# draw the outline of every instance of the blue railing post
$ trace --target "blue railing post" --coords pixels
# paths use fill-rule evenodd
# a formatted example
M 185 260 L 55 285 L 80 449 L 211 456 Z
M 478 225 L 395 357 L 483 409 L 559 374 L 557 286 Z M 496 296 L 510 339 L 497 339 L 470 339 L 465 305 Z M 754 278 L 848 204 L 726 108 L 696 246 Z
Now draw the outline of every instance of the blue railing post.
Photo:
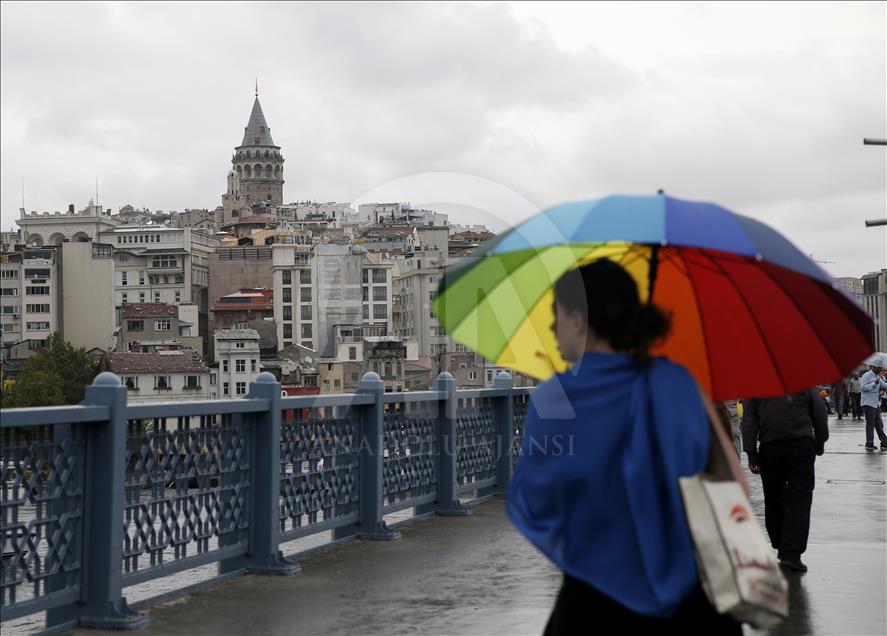
M 368 394 L 374 397 L 373 403 L 359 408 L 362 413 L 359 434 L 359 473 L 360 477 L 359 492 L 359 521 L 353 526 L 347 526 L 337 529 L 334 533 L 334 538 L 339 539 L 356 534 L 360 539 L 377 540 L 391 540 L 400 538 L 400 533 L 388 527 L 384 520 L 384 485 L 383 476 L 384 464 L 383 447 L 384 425 L 384 384 L 376 372 L 367 372 L 360 381 L 357 390 L 357 394 Z
M 416 511 L 423 512 L 433 510 L 437 515 L 460 516 L 470 515 L 471 511 L 460 502 L 457 492 L 457 461 L 458 457 L 457 434 L 458 407 L 457 388 L 454 377 L 445 371 L 439 374 L 434 386 L 435 390 L 445 394 L 445 399 L 440 401 L 438 424 L 438 454 L 437 499 L 433 505 Z
M 478 491 L 478 496 L 487 495 L 504 495 L 511 479 L 513 468 L 513 449 L 514 428 L 513 377 L 505 371 L 500 371 L 494 381 L 493 388 L 506 391 L 505 396 L 493 398 L 495 402 L 496 434 L 496 485 Z
M 281 386 L 270 372 L 261 372 L 250 385 L 250 389 L 245 399 L 266 399 L 269 403 L 268 411 L 250 414 L 249 421 L 252 427 L 250 461 L 249 548 L 246 555 L 223 561 L 220 565 L 220 572 L 226 572 L 245 567 L 251 574 L 291 576 L 301 571 L 299 566 L 288 561 L 279 549 L 280 539 L 280 490 L 281 470 L 280 451 L 281 429 Z
M 126 417 L 127 389 L 113 373 L 103 372 L 96 377 L 91 386 L 87 387 L 83 404 L 109 406 L 109 420 L 86 425 L 86 455 L 84 489 L 84 531 L 82 557 L 81 602 L 52 610 L 47 612 L 47 628 L 76 621 L 80 626 L 105 629 L 137 629 L 147 626 L 149 617 L 131 610 L 122 594 L 122 579 L 124 492 L 127 422 Z

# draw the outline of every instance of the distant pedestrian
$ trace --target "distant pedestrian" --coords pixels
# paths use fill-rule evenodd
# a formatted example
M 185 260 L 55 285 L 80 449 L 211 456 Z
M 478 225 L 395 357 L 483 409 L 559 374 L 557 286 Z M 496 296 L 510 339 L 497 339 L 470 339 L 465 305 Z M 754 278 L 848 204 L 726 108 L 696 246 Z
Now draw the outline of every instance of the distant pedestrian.
M 831 405 L 829 393 L 828 388 L 822 387 L 818 394 L 825 406 L 827 414 L 832 414 Z
M 887 384 L 882 376 L 883 370 L 880 365 L 872 365 L 869 370 L 862 377 L 860 381 L 861 397 L 861 405 L 866 419 L 866 436 L 865 449 L 870 450 L 877 450 L 874 441 L 874 433 L 876 430 L 880 441 L 881 450 L 887 450 L 887 436 L 884 431 L 880 408 L 880 391 L 887 388 Z
M 861 403 L 860 377 L 858 373 L 854 372 L 851 376 L 849 384 L 849 393 L 852 411 L 852 420 L 862 420 L 863 418 Z
M 772 546 L 777 549 L 780 565 L 785 569 L 806 573 L 807 567 L 801 560 L 801 556 L 806 550 L 810 524 L 810 515 L 815 477 L 814 469 L 815 457 L 824 453 L 824 445 L 828 438 L 827 416 L 824 404 L 814 390 L 783 397 L 749 400 L 745 402 L 742 425 L 743 443 L 751 472 L 761 475 L 765 504 L 765 524 Z
M 725 428 L 729 427 L 737 454 L 740 455 L 742 447 L 740 427 L 740 417 L 738 413 L 738 400 L 728 400 L 721 403 L 717 409 L 724 419 Z
M 843 378 L 834 383 L 833 393 L 836 411 L 838 420 L 842 420 L 845 413 L 845 409 L 848 393 L 847 386 Z

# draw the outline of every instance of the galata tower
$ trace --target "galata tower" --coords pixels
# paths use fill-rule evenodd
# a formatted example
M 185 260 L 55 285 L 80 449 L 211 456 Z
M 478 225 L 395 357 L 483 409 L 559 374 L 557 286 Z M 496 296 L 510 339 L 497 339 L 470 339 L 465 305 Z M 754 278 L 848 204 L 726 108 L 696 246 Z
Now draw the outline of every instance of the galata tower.
M 264 213 L 275 215 L 275 208 L 283 203 L 283 158 L 280 152 L 280 147 L 274 144 L 258 96 L 258 87 L 256 87 L 255 98 L 250 116 L 240 145 L 235 148 L 232 160 L 232 169 L 229 173 L 227 192 L 223 197 L 223 213 L 222 224 L 230 223 L 247 216 Z

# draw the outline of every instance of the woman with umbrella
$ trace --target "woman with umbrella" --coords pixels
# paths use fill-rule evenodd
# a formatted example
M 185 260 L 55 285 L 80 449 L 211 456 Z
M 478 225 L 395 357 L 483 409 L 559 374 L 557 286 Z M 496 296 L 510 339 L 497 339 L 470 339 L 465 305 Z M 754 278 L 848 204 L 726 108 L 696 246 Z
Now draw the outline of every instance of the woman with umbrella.
M 564 582 L 545 632 L 550 634 L 682 628 L 694 633 L 740 634 L 740 626 L 732 618 L 715 613 L 700 587 L 692 544 L 679 493 L 678 478 L 700 472 L 708 460 L 710 428 L 702 389 L 716 400 L 789 394 L 842 376 L 870 353 L 870 319 L 813 263 L 767 226 L 713 205 L 660 197 L 614 197 L 553 207 L 492 242 L 444 276 L 434 308 L 450 335 L 497 363 L 541 379 L 551 378 L 536 389 L 527 417 L 521 455 L 507 494 L 507 511 L 518 529 L 564 572 Z M 548 452 L 551 435 L 570 435 L 572 453 Z

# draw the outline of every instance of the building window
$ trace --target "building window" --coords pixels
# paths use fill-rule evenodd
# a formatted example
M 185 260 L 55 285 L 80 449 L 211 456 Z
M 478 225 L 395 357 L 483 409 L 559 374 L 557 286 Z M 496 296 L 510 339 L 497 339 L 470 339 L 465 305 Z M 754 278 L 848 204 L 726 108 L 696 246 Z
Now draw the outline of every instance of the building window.
M 312 338 L 312 324 L 301 324 L 301 338 Z
M 139 303 L 144 303 L 145 301 L 145 294 L 144 292 L 140 292 L 139 295 Z
M 341 390 L 341 382 L 339 379 L 335 379 L 334 382 L 334 390 Z
M 127 323 L 127 330 L 133 332 L 137 331 L 140 332 L 144 330 L 144 320 L 128 320 Z
M 291 321 L 292 319 L 292 307 L 290 306 L 284 306 L 283 309 L 283 320 L 286 321 Z
M 172 388 L 171 385 L 170 376 L 155 376 L 154 379 L 155 383 L 154 388 L 158 390 L 169 390 Z
M 349 347 L 349 360 L 356 360 L 357 356 L 357 348 L 352 346 L 353 347 Z
M 386 305 L 377 304 L 373 306 L 373 319 L 387 319 L 387 309 Z
M 368 271 L 367 269 L 363 269 L 362 274 L 362 282 L 365 284 L 369 283 L 368 282 Z
M 311 305 L 300 305 L 300 316 L 301 320 L 311 320 L 312 316 L 312 310 Z
M 330 381 L 328 380 L 324 380 L 323 383 L 323 389 L 326 393 L 327 392 L 330 390 Z
M 222 371 L 226 374 L 229 370 L 229 362 L 227 359 L 222 361 Z
M 47 286 L 26 286 L 26 295 L 50 295 L 50 288 Z M 15 290 L 15 293 L 9 295 L 17 295 L 17 290 Z
M 215 373 L 211 373 L 209 381 L 211 386 L 215 386 L 217 382 L 217 376 Z
M 161 301 L 161 296 L 160 292 L 155 292 L 154 295 L 154 302 L 156 303 L 160 303 Z
M 373 287 L 373 301 L 387 301 L 387 287 Z
M 26 304 L 26 312 L 31 313 L 50 313 L 50 304 Z M 8 307 L 4 307 L 4 310 L 8 309 Z
M 245 372 L 246 365 L 246 361 L 243 359 L 236 359 L 235 362 L 235 373 L 241 373 Z
M 152 261 L 152 268 L 173 268 L 177 267 L 177 259 L 173 256 L 162 255 L 164 256 L 155 256 Z
M 124 376 L 121 380 L 122 384 L 127 387 L 128 390 L 138 390 L 138 376 Z
M 125 292 L 121 294 L 122 303 L 127 303 L 128 301 L 128 294 Z
M 284 288 L 282 291 L 282 302 L 287 303 L 292 303 L 292 292 L 291 288 Z
M 311 284 L 311 269 L 301 269 L 300 272 L 300 283 L 304 285 L 305 284 Z
M 351 373 L 351 378 L 352 382 L 357 382 L 358 380 L 358 373 L 354 372 Z
M 282 283 L 285 285 L 290 285 L 292 282 L 292 272 L 289 270 L 284 270 L 282 273 Z
M 18 279 L 18 270 L 6 269 L 0 271 L 0 278 L 5 279 Z
M 185 375 L 185 383 L 184 387 L 187 389 L 200 389 L 199 379 L 199 375 Z
M 230 393 L 229 388 L 229 383 L 224 381 L 223 386 L 223 395 L 227 396 Z
M 373 283 L 387 283 L 387 270 L 383 269 L 373 269 Z
M 30 331 L 48 331 L 50 328 L 50 322 L 26 322 L 26 329 Z
M 255 359 L 250 359 L 250 364 L 251 372 L 256 372 L 257 368 L 257 363 Z
M 138 272 L 139 276 L 139 285 L 144 285 L 145 283 L 145 273 L 144 271 L 140 271 Z
M 181 292 L 177 290 L 175 292 L 175 303 L 178 304 L 181 302 Z
M 235 348 L 242 349 L 246 348 L 245 347 L 245 342 L 241 341 L 236 341 L 235 344 Z M 243 327 L 239 327 L 240 329 L 244 329 L 245 327 L 241 326 Z M 240 323 L 238 324 L 242 324 L 244 323 Z
M 2 288 L 2 296 L 18 296 L 18 289 L 16 288 Z
M 127 286 L 128 284 L 128 273 L 124 270 L 121 274 L 121 285 L 123 286 Z
M 362 290 L 362 298 L 363 302 L 367 302 L 369 299 L 368 287 L 363 285 Z
M 237 382 L 235 386 L 236 391 L 236 395 L 245 395 L 246 393 L 246 382 Z
M 300 290 L 300 298 L 301 302 L 311 302 L 312 298 L 311 289 L 310 287 L 301 287 Z
M 368 320 L 369 318 L 369 305 L 363 305 L 362 310 L 362 316 L 364 320 Z
M 292 338 L 292 324 L 284 324 L 283 327 L 283 337 L 286 338 Z
M 156 320 L 155 323 L 155 331 L 167 331 L 171 330 L 171 320 Z

